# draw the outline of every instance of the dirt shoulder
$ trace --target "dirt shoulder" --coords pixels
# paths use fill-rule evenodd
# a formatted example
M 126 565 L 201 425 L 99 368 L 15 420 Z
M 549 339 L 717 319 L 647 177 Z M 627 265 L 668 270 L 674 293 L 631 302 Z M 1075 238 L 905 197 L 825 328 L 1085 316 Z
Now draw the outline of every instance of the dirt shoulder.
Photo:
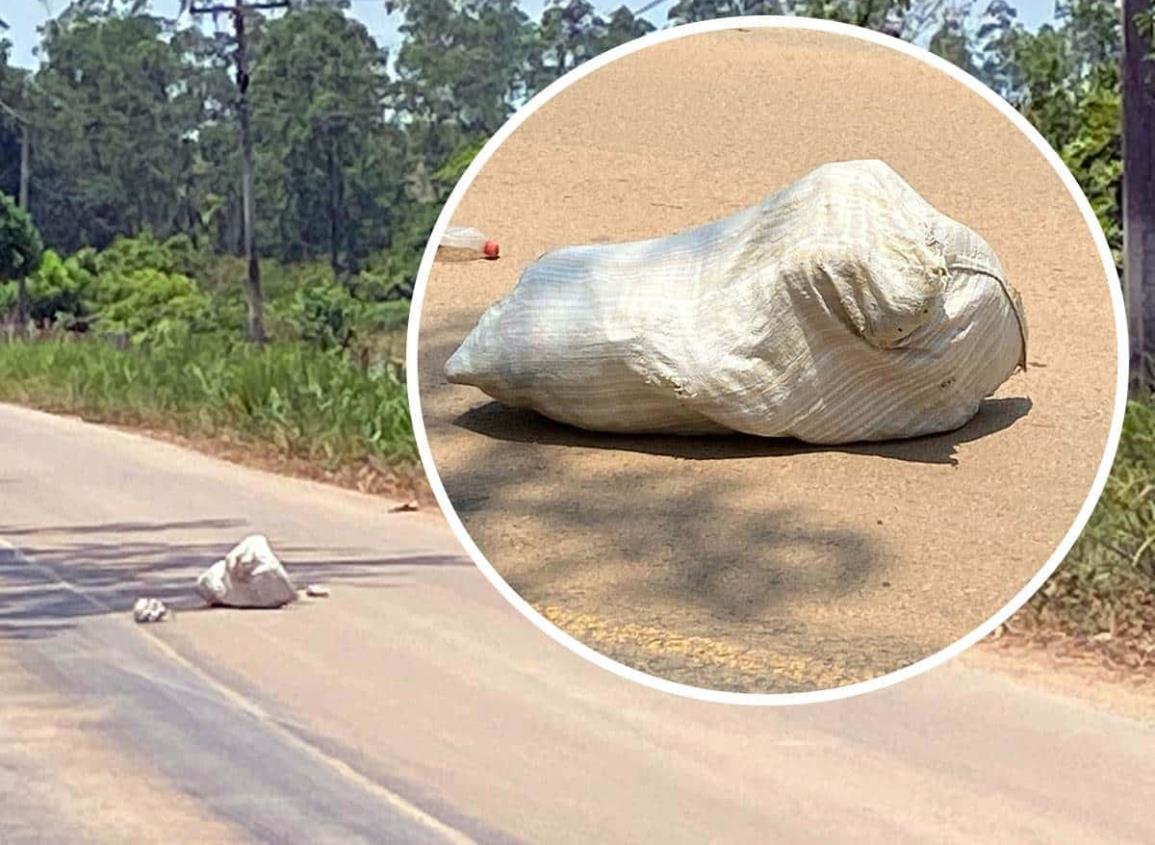
M 1051 648 L 1010 640 L 988 640 L 971 649 L 959 659 L 966 665 L 1010 676 L 1019 682 L 1060 696 L 1081 700 L 1097 708 L 1150 724 L 1155 724 L 1155 674 L 1112 666 L 1103 662 L 1094 653 L 1070 651 L 1064 654 Z

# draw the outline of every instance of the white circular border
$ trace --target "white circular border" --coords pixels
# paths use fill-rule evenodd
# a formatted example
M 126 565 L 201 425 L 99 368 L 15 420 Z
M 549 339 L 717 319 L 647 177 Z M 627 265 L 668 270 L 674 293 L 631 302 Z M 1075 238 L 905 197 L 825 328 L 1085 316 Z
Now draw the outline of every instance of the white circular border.
M 1030 123 L 992 90 L 945 60 L 901 40 L 847 24 L 813 19 L 772 16 L 748 16 L 719 19 L 674 27 L 643 36 L 596 57 L 556 80 L 519 109 L 482 148 L 452 191 L 433 228 L 417 275 L 407 333 L 407 389 L 415 436 L 422 463 L 435 496 L 454 533 L 473 561 L 505 599 L 548 636 L 583 658 L 619 676 L 660 691 L 702 701 L 746 705 L 795 705 L 834 701 L 889 687 L 943 664 L 987 636 L 1029 600 L 1058 567 L 1083 531 L 1105 486 L 1119 443 L 1128 396 L 1129 344 L 1121 285 L 1110 249 L 1091 206 L 1062 160 Z M 481 169 L 506 139 L 542 105 L 582 78 L 621 57 L 654 45 L 693 35 L 739 27 L 794 29 L 822 32 L 859 39 L 908 55 L 950 76 L 984 98 L 1028 138 L 1052 166 L 1075 201 L 1094 237 L 1110 287 L 1117 337 L 1117 368 L 1116 399 L 1107 447 L 1088 495 L 1067 534 L 1042 569 L 1015 597 L 985 623 L 955 643 L 911 665 L 879 677 L 850 685 L 802 693 L 737 693 L 700 688 L 652 676 L 608 658 L 555 626 L 518 595 L 504 580 L 472 540 L 452 505 L 437 471 L 427 439 L 420 400 L 418 364 L 418 340 L 423 301 L 436 250 L 457 206 Z

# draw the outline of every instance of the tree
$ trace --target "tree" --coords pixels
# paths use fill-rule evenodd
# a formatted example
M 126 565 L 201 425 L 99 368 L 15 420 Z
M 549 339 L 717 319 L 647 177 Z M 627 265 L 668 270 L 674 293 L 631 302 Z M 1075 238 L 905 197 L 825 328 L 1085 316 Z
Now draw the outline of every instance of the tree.
M 574 67 L 597 54 L 596 42 L 604 29 L 604 22 L 588 0 L 550 0 L 544 8 L 538 27 L 536 49 L 530 61 L 533 65 L 530 84 L 533 89 L 541 89 Z
M 599 40 L 598 53 L 609 50 L 654 31 L 655 27 L 647 21 L 637 16 L 625 5 L 621 5 L 614 10 L 606 21 L 604 33 Z
M 1125 51 L 1123 58 L 1124 135 L 1125 173 L 1123 181 L 1124 239 L 1127 296 L 1129 300 L 1133 371 L 1145 385 L 1149 382 L 1151 357 L 1155 350 L 1155 166 L 1152 161 L 1155 137 L 1155 9 L 1149 2 L 1145 7 L 1137 0 L 1128 0 L 1124 4 Z
M 679 0 L 668 10 L 668 18 L 671 22 L 681 24 L 732 16 L 766 14 L 789 14 L 792 10 L 793 0 Z
M 8 61 L 11 44 L 6 38 L 0 37 L 0 191 L 18 196 L 20 183 L 20 163 L 23 145 L 22 141 L 23 127 L 15 115 L 15 110 L 23 107 L 22 98 L 26 73 L 9 65 Z M 6 28 L 0 20 L 0 33 Z
M 327 253 L 334 272 L 388 244 L 388 235 L 402 196 L 403 137 L 397 129 L 386 122 L 383 102 L 388 89 L 387 57 L 362 25 L 333 8 L 312 7 L 270 22 L 265 29 L 253 73 L 253 118 L 258 157 L 258 193 L 264 210 L 261 242 L 285 259 L 294 260 Z
M 938 20 L 945 0 L 678 0 L 667 15 L 673 23 L 685 23 L 736 15 L 795 15 L 847 23 L 912 40 L 921 36 Z
M 1120 6 L 1117 0 L 1058 0 L 1055 9 L 1055 16 L 1071 46 L 1071 53 L 1080 68 L 1085 70 L 1107 64 L 1118 64 L 1122 43 Z
M 19 208 L 11 196 L 0 192 L 0 281 L 17 281 L 16 320 L 17 330 L 22 333 L 26 327 L 28 316 L 26 278 L 38 268 L 43 254 L 43 246 L 40 235 L 28 213 L 23 209 Z
M 186 193 L 203 106 L 180 48 L 168 36 L 168 24 L 159 18 L 137 13 L 140 3 L 107 15 L 93 11 L 96 3 L 75 4 L 45 27 L 43 46 L 45 64 L 35 76 L 32 116 L 38 125 L 37 184 L 31 207 L 51 244 L 70 250 L 85 244 L 105 245 L 116 236 L 151 230 L 164 237 L 178 230 L 185 214 L 181 199 Z
M 532 28 L 529 21 L 513 0 L 401 0 L 393 6 L 403 14 L 399 30 L 404 38 L 396 59 L 392 104 L 412 125 L 426 145 L 426 160 L 442 162 L 466 141 L 491 135 L 501 126 L 526 92 L 525 68 L 532 43 Z
M 1006 0 L 992 0 L 984 11 L 976 33 L 977 49 L 975 74 L 989 87 L 1001 96 L 1009 99 L 1010 94 L 1021 82 L 1013 59 L 1014 41 L 1019 30 L 1017 10 Z
M 387 0 L 386 9 L 402 13 L 399 30 L 404 36 L 394 64 L 394 79 L 389 87 L 387 105 L 406 137 L 406 197 L 421 219 L 433 219 L 428 207 L 443 200 L 446 191 L 432 176 L 453 158 L 491 137 L 529 93 L 527 81 L 529 58 L 534 45 L 534 30 L 527 17 L 512 0 Z
M 189 26 L 173 30 L 170 43 L 182 60 L 185 68 L 185 86 L 190 99 L 200 104 L 188 168 L 183 174 L 183 182 L 179 186 L 179 230 L 199 246 L 211 245 L 222 252 L 243 253 L 243 213 L 241 191 L 236 175 L 241 169 L 241 151 L 237 141 L 236 90 L 232 74 L 231 38 L 222 30 L 206 36 L 199 28 Z
M 1112 0 L 1076 0 L 1060 3 L 1054 24 L 1045 24 L 1034 34 L 1012 21 L 1013 10 L 988 6 L 987 15 L 995 25 L 988 29 L 983 49 L 983 73 L 999 85 L 999 92 L 1033 124 L 1069 166 L 1095 211 L 1117 259 L 1121 263 L 1121 227 L 1120 190 L 1122 177 L 1119 66 L 1121 51 L 1121 19 L 1110 10 L 1117 8 Z
M 529 59 L 528 86 L 532 92 L 536 92 L 582 63 L 614 47 L 655 30 L 650 23 L 635 16 L 626 6 L 620 6 L 612 12 L 609 18 L 603 17 L 588 0 L 550 0 L 543 10 L 537 29 L 537 39 Z
M 940 26 L 931 38 L 928 47 L 931 52 L 947 60 L 968 73 L 975 74 L 977 69 L 974 64 L 968 34 L 964 26 L 971 7 L 967 4 L 952 6 L 944 9 Z

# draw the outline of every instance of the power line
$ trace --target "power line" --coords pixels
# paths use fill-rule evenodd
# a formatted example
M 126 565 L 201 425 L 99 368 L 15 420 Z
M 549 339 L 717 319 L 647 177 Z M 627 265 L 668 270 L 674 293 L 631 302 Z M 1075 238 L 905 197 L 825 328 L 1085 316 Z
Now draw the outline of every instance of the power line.
M 639 8 L 633 11 L 634 17 L 639 17 L 652 9 L 669 1 L 670 0 L 652 0 Z
M 27 125 L 31 122 L 1 99 L 0 100 L 0 110 L 7 114 L 20 124 Z
M 633 12 L 634 17 L 638 17 L 644 14 L 654 8 L 665 3 L 670 2 L 670 0 L 652 0 Z
M 262 0 L 262 2 L 246 3 L 238 2 L 233 5 L 225 5 L 221 4 L 209 6 L 202 6 L 190 5 L 189 12 L 194 15 L 201 14 L 217 14 L 226 13 L 235 15 L 253 11 L 283 9 L 289 8 L 290 4 L 287 0 Z

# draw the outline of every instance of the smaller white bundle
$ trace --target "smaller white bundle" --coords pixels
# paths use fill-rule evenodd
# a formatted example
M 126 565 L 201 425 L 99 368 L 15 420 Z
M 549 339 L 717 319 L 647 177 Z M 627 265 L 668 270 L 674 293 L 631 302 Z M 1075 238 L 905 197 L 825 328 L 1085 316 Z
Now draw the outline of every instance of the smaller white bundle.
M 168 608 L 159 599 L 142 597 L 135 602 L 133 609 L 134 620 L 141 624 L 165 621 L 169 614 Z
M 973 231 L 937 211 L 892 169 L 878 160 L 827 164 L 751 208 L 680 234 L 642 242 L 564 248 L 547 254 L 526 270 L 513 292 L 488 310 L 445 367 L 449 382 L 476 386 L 502 403 L 534 410 L 557 421 L 594 431 L 696 434 L 735 431 L 825 444 L 912 437 L 956 429 L 976 415 L 982 401 L 1026 362 L 1027 329 L 1021 303 L 990 246 Z
M 196 591 L 208 604 L 244 608 L 276 608 L 297 600 L 297 593 L 283 566 L 274 554 L 264 535 L 253 535 L 244 539 L 221 560 L 215 563 L 201 575 L 196 584 Z

